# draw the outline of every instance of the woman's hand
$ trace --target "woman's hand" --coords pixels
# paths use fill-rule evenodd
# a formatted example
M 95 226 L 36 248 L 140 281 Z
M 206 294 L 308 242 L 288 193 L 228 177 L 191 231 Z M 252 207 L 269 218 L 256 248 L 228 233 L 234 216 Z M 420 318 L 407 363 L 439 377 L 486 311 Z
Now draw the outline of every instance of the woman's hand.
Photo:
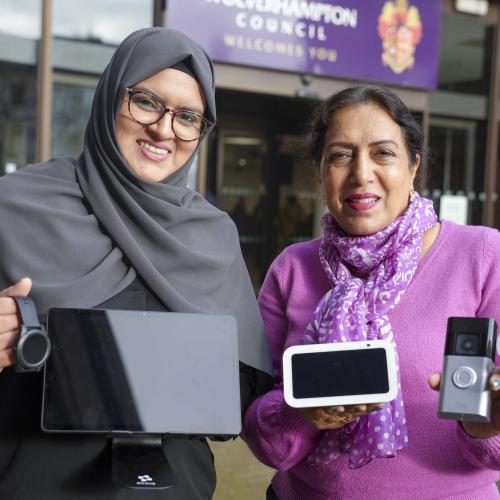
M 20 329 L 20 323 L 16 305 L 13 299 L 9 297 L 16 296 L 27 296 L 31 290 L 32 284 L 31 279 L 27 278 L 23 278 L 15 284 L 1 291 L 0 292 L 0 371 L 5 367 L 12 365 L 14 361 L 13 357 L 12 348 L 19 333 Z
M 463 428 L 470 436 L 478 438 L 488 438 L 500 435 L 500 368 L 495 368 L 494 372 L 490 375 L 488 383 L 492 398 L 491 415 L 491 423 L 480 423 L 461 421 Z M 429 384 L 434 390 L 438 391 L 440 387 L 441 377 L 441 373 L 433 373 L 428 380 Z
M 319 430 L 333 429 L 337 429 L 345 425 L 350 423 L 359 417 L 381 409 L 383 406 L 382 402 L 372 404 L 364 404 L 326 407 L 304 408 L 298 410 L 303 418 Z

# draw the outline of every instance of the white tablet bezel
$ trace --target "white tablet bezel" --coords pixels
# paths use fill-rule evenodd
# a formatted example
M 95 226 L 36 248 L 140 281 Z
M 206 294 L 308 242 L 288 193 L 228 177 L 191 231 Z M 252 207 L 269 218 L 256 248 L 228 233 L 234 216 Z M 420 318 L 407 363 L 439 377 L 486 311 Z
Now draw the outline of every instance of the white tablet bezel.
M 297 345 L 289 347 L 283 352 L 283 384 L 285 401 L 289 406 L 297 408 L 346 405 L 357 404 L 380 403 L 391 401 L 396 398 L 398 390 L 397 370 L 395 356 L 395 351 L 392 345 L 388 340 L 376 340 L 329 343 L 305 345 Z M 373 349 L 376 348 L 383 348 L 386 352 L 386 358 L 388 374 L 389 390 L 387 393 L 340 396 L 305 398 L 295 398 L 293 394 L 292 364 L 291 361 L 293 355 L 305 353 L 317 353 L 334 351 L 357 350 Z

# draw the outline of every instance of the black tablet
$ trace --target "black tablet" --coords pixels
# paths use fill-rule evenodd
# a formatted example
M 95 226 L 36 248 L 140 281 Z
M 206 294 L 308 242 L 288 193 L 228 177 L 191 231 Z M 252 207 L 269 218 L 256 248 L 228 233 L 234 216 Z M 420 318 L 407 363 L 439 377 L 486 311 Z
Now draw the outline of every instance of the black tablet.
M 137 311 L 54 308 L 48 312 L 47 330 L 52 344 L 52 353 L 45 366 L 42 417 L 42 429 L 51 432 L 133 433 L 215 435 L 237 435 L 241 428 L 238 351 L 236 320 L 231 316 Z

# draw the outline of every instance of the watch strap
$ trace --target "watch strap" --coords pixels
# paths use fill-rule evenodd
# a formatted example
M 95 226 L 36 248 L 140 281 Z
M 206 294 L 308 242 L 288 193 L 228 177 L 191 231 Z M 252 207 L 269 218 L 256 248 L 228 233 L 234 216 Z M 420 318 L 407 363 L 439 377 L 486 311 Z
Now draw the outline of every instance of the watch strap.
M 32 328 L 40 328 L 41 326 L 36 308 L 32 300 L 28 297 L 18 296 L 11 297 L 15 300 L 21 319 L 22 323 L 25 327 Z

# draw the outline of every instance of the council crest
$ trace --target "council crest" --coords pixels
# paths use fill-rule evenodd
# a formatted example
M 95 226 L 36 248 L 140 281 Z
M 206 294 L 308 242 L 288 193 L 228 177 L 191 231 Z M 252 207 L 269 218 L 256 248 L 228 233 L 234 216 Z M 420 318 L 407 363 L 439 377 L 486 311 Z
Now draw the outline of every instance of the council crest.
M 400 74 L 404 71 L 413 68 L 415 60 L 414 56 L 416 47 L 420 41 L 422 36 L 422 25 L 418 9 L 414 6 L 410 6 L 408 0 L 389 0 L 384 5 L 378 20 L 378 31 L 383 43 L 383 51 L 381 55 L 381 59 L 384 66 L 388 66 L 394 73 Z

